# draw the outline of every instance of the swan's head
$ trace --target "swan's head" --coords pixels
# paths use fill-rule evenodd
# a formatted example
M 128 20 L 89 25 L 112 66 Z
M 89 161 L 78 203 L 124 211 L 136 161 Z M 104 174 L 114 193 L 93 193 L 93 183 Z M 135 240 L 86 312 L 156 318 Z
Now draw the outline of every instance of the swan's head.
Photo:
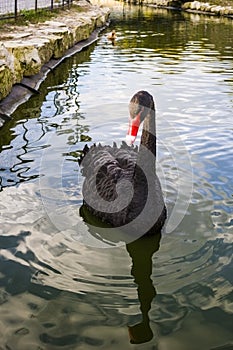
M 129 106 L 130 117 L 129 120 L 129 127 L 128 132 L 126 138 L 127 143 L 129 144 L 133 144 L 136 138 L 140 124 L 143 122 L 146 117 L 151 115 L 151 111 L 154 111 L 155 107 L 154 106 L 154 101 L 152 96 L 146 91 L 139 91 L 131 98 Z

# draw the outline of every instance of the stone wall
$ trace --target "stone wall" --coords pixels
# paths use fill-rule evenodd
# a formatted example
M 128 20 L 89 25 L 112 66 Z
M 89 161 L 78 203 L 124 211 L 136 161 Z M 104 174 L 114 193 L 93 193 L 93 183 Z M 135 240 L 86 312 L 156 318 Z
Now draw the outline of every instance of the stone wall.
M 142 0 L 141 3 L 144 4 L 152 4 L 159 7 L 172 8 L 181 8 L 182 4 L 187 0 Z
M 197 1 L 191 0 L 193 1 L 181 0 L 136 0 L 137 3 L 143 4 L 147 4 L 153 6 L 164 8 L 175 8 L 186 11 L 193 12 L 203 13 L 211 15 L 219 15 L 231 17 L 233 18 L 233 7 L 229 6 L 223 6 L 211 5 L 210 3 Z M 129 0 L 129 2 L 134 2 L 135 4 L 135 0 Z
M 95 29 L 104 25 L 108 18 L 110 9 L 93 6 L 86 2 L 79 1 L 77 5 L 71 9 L 64 12 L 62 16 L 58 17 L 54 20 L 38 24 L 32 24 L 28 23 L 27 26 L 7 26 L 7 30 L 1 31 L 0 38 L 0 100 L 2 100 L 11 92 L 12 88 L 16 83 L 20 83 L 24 77 L 32 76 L 39 73 L 43 65 L 52 59 L 58 59 L 64 55 L 68 49 L 72 47 L 77 43 L 88 38 Z
M 224 16 L 233 17 L 233 7 L 229 6 L 224 6 L 212 5 L 206 2 L 192 1 L 188 2 L 187 2 L 182 5 L 182 9 L 187 11 L 198 12 L 214 15 L 220 15 Z

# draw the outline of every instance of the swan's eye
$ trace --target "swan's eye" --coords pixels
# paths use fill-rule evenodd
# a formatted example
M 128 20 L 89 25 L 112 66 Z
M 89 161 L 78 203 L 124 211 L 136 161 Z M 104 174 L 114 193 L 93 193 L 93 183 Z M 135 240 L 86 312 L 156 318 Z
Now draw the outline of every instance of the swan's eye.
M 140 105 L 137 103 L 132 103 L 131 101 L 129 108 L 130 113 L 130 117 L 133 118 L 131 119 L 138 118 L 138 114 L 139 116 L 142 112 L 144 108 L 144 107 Z

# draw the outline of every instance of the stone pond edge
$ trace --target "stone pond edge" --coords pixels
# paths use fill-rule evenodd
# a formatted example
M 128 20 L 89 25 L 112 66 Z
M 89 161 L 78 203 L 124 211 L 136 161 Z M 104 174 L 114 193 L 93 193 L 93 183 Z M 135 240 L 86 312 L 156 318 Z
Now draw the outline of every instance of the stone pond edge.
M 233 18 L 233 7 L 231 6 L 227 6 L 215 5 L 208 2 L 205 2 L 193 0 L 189 1 L 181 0 L 143 0 L 143 2 L 139 1 L 141 0 L 136 0 L 138 4 L 139 3 L 142 3 L 148 5 L 154 6 L 160 8 L 170 8 L 177 9 L 189 12 L 200 13 L 209 15 L 220 16 L 230 17 Z
M 84 17 L 76 19 L 76 25 L 73 25 L 74 20 L 67 24 L 67 19 L 64 23 L 48 21 L 45 25 L 47 35 L 45 36 L 44 31 L 42 36 L 37 38 L 35 37 L 18 40 L 8 40 L 0 42 L 0 128 L 6 121 L 11 119 L 11 115 L 17 108 L 20 105 L 28 100 L 32 94 L 39 94 L 39 87 L 46 78 L 49 73 L 59 65 L 62 61 L 87 47 L 98 39 L 98 34 L 108 23 L 110 11 L 107 7 L 95 7 L 84 13 Z

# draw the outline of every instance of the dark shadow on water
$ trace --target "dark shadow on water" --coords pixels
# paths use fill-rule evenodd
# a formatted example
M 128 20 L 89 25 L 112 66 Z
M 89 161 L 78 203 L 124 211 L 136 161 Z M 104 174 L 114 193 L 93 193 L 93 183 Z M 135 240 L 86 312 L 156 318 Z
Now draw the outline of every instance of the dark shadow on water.
M 137 286 L 138 298 L 140 304 L 141 320 L 142 321 L 132 326 L 128 326 L 129 339 L 131 344 L 140 344 L 148 342 L 152 339 L 154 335 L 150 326 L 149 312 L 151 308 L 151 303 L 156 295 L 156 291 L 151 278 L 153 263 L 152 259 L 155 252 L 159 251 L 161 236 L 161 231 L 155 231 L 153 235 L 150 230 L 150 234 L 145 234 L 136 240 L 126 244 L 126 249 L 132 260 L 132 266 L 131 273 Z M 96 227 L 96 231 L 98 232 L 98 226 L 103 227 L 107 227 L 107 225 L 97 219 L 87 210 L 85 210 L 85 206 L 80 207 L 80 214 L 83 218 L 89 229 L 89 232 L 96 237 L 96 232 L 94 232 L 93 227 Z M 101 238 L 105 240 L 106 236 Z
M 134 344 L 138 344 L 150 341 L 153 337 L 153 333 L 150 327 L 149 312 L 151 307 L 152 299 L 156 296 L 156 292 L 155 288 L 151 279 L 152 269 L 152 258 L 154 253 L 159 250 L 160 241 L 161 237 L 161 232 L 155 232 L 155 234 L 150 236 L 145 235 L 141 237 L 135 241 L 130 243 L 125 246 L 132 260 L 132 266 L 131 273 L 134 278 L 135 283 L 138 285 L 138 297 L 140 304 L 140 308 L 142 316 L 142 321 L 136 325 L 128 327 L 130 342 Z

